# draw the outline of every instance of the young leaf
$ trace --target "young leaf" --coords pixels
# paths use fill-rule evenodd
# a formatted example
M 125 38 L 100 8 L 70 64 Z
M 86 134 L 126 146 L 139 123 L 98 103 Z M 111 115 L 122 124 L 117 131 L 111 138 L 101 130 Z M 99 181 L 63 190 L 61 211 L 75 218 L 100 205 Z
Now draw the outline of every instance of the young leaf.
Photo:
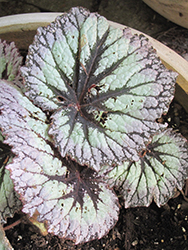
M 22 58 L 19 53 L 17 48 L 16 47 L 14 42 L 11 42 L 9 45 L 6 41 L 2 41 L 0 38 L 0 79 L 4 79 L 10 81 L 15 81 L 15 83 L 19 81 L 20 75 L 20 74 L 19 70 L 22 63 Z
M 117 197 L 100 178 L 95 171 L 72 161 L 61 157 L 57 150 L 53 147 L 47 134 L 48 124 L 45 124 L 45 114 L 35 106 L 14 87 L 2 80 L 0 92 L 0 104 L 1 110 L 0 121 L 4 135 L 6 135 L 5 143 L 9 144 L 12 148 L 12 152 L 16 155 L 12 163 L 7 166 L 11 173 L 11 177 L 15 185 L 15 189 L 20 195 L 23 204 L 23 212 L 28 213 L 30 216 L 38 214 L 38 220 L 47 224 L 48 231 L 62 237 L 73 240 L 77 243 L 85 242 L 93 239 L 100 238 L 112 228 L 118 219 L 118 213 L 119 209 Z
M 15 192 L 12 180 L 11 180 L 9 171 L 4 167 L 8 164 L 8 162 L 12 162 L 13 155 L 9 146 L 3 143 L 4 139 L 0 131 L 0 218 L 1 218 L 0 222 L 1 224 L 6 223 L 6 218 L 9 217 L 13 217 L 14 213 L 19 210 L 21 209 L 21 201 L 20 201 L 17 193 Z
M 114 28 L 108 24 L 107 20 L 99 15 L 91 13 L 82 8 L 73 8 L 70 12 L 59 17 L 52 24 L 45 28 L 39 28 L 33 44 L 30 46 L 26 64 L 22 71 L 27 89 L 26 94 L 36 105 L 46 111 L 50 111 L 52 123 L 49 133 L 53 138 L 62 156 L 69 155 L 81 164 L 86 164 L 98 171 L 101 165 L 119 163 L 127 159 L 138 160 L 136 152 L 149 138 L 150 134 L 154 133 L 164 126 L 156 123 L 156 119 L 166 112 L 173 97 L 176 73 L 170 72 L 163 66 L 152 47 L 144 36 L 132 35 L 128 27 L 123 30 Z
M 121 165 L 116 167 L 106 175 L 110 185 L 119 187 L 125 200 L 125 207 L 145 206 L 149 206 L 153 198 L 158 206 L 164 205 L 175 193 L 177 188 L 181 190 L 184 184 L 185 179 L 188 177 L 188 148 L 187 141 L 183 137 L 169 129 L 167 129 L 161 133 L 154 135 L 152 139 L 144 149 L 139 152 L 140 158 L 138 162 L 134 162 L 128 161 Z

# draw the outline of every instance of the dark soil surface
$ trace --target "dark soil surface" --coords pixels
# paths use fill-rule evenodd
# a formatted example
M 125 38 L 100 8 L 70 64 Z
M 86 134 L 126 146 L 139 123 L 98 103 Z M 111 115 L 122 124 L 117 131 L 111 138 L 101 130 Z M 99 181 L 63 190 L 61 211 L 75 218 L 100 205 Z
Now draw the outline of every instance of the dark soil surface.
M 33 225 L 26 223 L 22 223 L 14 228 L 7 231 L 7 237 L 15 250 L 27 250 L 31 249 L 35 250 L 39 249 L 52 250 L 75 250 L 73 249 L 82 250 L 109 250 L 132 249 L 155 250 L 153 249 L 176 250 L 188 250 L 188 243 L 187 239 L 188 235 L 188 203 L 184 200 L 182 195 L 180 195 L 176 198 L 170 200 L 166 206 L 159 208 L 153 203 L 147 208 L 121 209 L 119 220 L 116 226 L 112 229 L 108 235 L 99 240 L 97 240 L 81 245 L 76 246 L 70 241 L 65 241 L 49 234 L 46 236 L 41 236 Z
M 62 250 L 120 250 L 124 249 L 129 250 L 133 249 L 138 250 L 188 250 L 188 183 L 184 188 L 182 192 L 177 191 L 176 197 L 170 200 L 165 206 L 158 208 L 154 202 L 147 208 L 143 207 L 123 209 L 123 201 L 119 200 L 122 205 L 118 222 L 114 228 L 102 239 L 93 241 L 82 245 L 75 246 L 73 242 L 64 240 L 52 235 L 42 236 L 37 227 L 30 223 L 26 216 L 21 213 L 15 215 L 14 218 L 8 220 L 7 226 L 21 219 L 21 223 L 16 226 L 10 226 L 10 230 L 6 230 L 6 234 L 10 242 L 15 250 Z M 156 38 L 173 49 L 187 60 L 188 56 L 188 34 L 187 30 L 171 23 L 156 13 L 148 7 L 140 0 L 118 0 L 114 1 L 108 0 L 99 0 L 87 1 L 81 0 L 63 1 L 50 1 L 46 0 L 38 1 L 32 0 L 24 1 L 26 0 L 18 1 L 0 0 L 0 16 L 29 12 L 36 12 L 55 11 L 61 12 L 69 10 L 73 6 L 80 5 L 88 8 L 92 11 L 96 11 L 105 16 L 110 20 L 124 24 L 142 31 Z M 169 126 L 179 132 L 188 139 L 188 115 L 179 103 L 175 99 L 170 107 L 169 112 L 163 119 L 168 122 Z

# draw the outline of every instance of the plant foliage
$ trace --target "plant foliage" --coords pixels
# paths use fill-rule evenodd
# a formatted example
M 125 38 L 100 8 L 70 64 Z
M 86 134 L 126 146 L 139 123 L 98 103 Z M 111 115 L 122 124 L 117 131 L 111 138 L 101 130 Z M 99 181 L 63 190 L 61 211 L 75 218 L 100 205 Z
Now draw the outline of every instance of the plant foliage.
M 187 143 L 185 139 L 166 128 L 167 124 L 156 123 L 156 119 L 168 111 L 168 107 L 173 97 L 176 74 L 166 69 L 163 65 L 145 36 L 132 35 L 130 29 L 117 29 L 111 26 L 105 18 L 81 8 L 73 8 L 45 28 L 39 28 L 33 43 L 29 48 L 26 64 L 21 69 L 24 82 L 16 85 L 8 81 L 8 72 L 0 75 L 7 75 L 6 79 L 0 81 L 0 122 L 3 136 L 1 140 L 11 157 L 15 156 L 4 169 L 8 158 L 2 158 L 3 172 L 9 170 L 16 190 L 23 204 L 23 211 L 31 216 L 37 215 L 39 221 L 45 222 L 49 232 L 68 239 L 74 240 L 76 244 L 103 237 L 114 226 L 118 219 L 119 206 L 118 199 L 113 190 L 114 186 L 118 187 L 125 201 L 125 207 L 149 205 L 153 198 L 158 206 L 162 205 L 173 195 L 176 188 L 182 189 L 184 180 L 187 176 Z M 9 68 L 5 66 L 2 72 Z
M 21 202 L 20 202 L 18 194 L 14 191 L 14 188 L 13 183 L 10 177 L 10 173 L 9 172 L 5 167 L 8 163 L 12 161 L 13 155 L 9 146 L 3 143 L 4 139 L 0 133 L 0 213 L 1 223 L 5 223 L 7 217 L 11 217 L 14 215 L 15 211 L 18 211 L 21 207 Z
M 22 70 L 27 89 L 26 94 L 35 104 L 43 110 L 51 112 L 51 124 L 49 133 L 53 138 L 56 146 L 63 157 L 70 156 L 81 164 L 86 164 L 98 171 L 101 165 L 121 162 L 128 159 L 139 160 L 135 150 L 143 146 L 148 137 L 163 126 L 154 121 L 167 111 L 169 104 L 173 97 L 174 89 L 174 79 L 175 73 L 167 71 L 160 61 L 155 52 L 144 36 L 132 36 L 131 32 L 127 27 L 123 30 L 114 28 L 108 24 L 107 20 L 97 14 L 91 14 L 81 8 L 75 8 L 70 12 L 60 17 L 53 23 L 46 28 L 40 28 L 34 42 L 30 47 L 26 65 Z
M 117 196 L 107 186 L 101 178 L 95 171 L 70 160 L 63 159 L 52 145 L 46 132 L 49 125 L 45 123 L 45 114 L 30 101 L 20 93 L 20 91 L 7 82 L 1 81 L 2 92 L 0 94 L 0 102 L 3 106 L 2 114 L 0 119 L 4 133 L 8 136 L 4 143 L 8 144 L 12 147 L 12 151 L 16 156 L 13 162 L 6 167 L 11 171 L 11 176 L 14 181 L 15 186 L 15 190 L 19 193 L 24 204 L 23 211 L 31 216 L 38 212 L 39 214 L 38 219 L 41 221 L 47 221 L 48 231 L 63 237 L 74 240 L 78 243 L 84 242 L 105 235 L 118 219 L 118 213 L 119 209 Z
M 126 208 L 138 206 L 149 206 L 153 199 L 158 206 L 164 205 L 169 199 L 169 197 L 173 197 L 177 189 L 181 190 L 184 184 L 185 178 L 188 173 L 188 154 L 187 141 L 181 136 L 169 129 L 167 129 L 162 132 L 155 134 L 140 152 L 138 152 L 139 157 L 139 161 L 125 161 L 122 165 L 114 166 L 110 171 L 108 166 L 105 166 L 101 172 L 106 178 L 110 186 L 116 186 L 124 198 Z
M 1 38 L 0 41 L 0 79 L 4 79 L 10 81 L 18 82 L 20 78 L 20 73 L 19 69 L 22 63 L 22 58 L 19 53 L 17 48 L 16 47 L 14 42 L 11 42 L 10 44 L 5 41 L 1 41 Z
M 6 223 L 7 217 L 13 217 L 14 213 L 20 209 L 22 204 L 20 202 L 18 193 L 15 192 L 13 182 L 10 176 L 10 172 L 5 168 L 8 163 L 12 161 L 14 155 L 11 151 L 11 147 L 4 143 L 4 138 L 0 130 L 0 223 L 2 224 Z M 9 44 L 5 41 L 0 40 L 0 88 L 1 84 L 4 80 L 12 81 L 14 84 L 19 85 L 20 76 L 20 72 L 19 70 L 21 66 L 22 62 L 22 58 L 19 53 L 18 50 L 13 42 Z M 8 250 L 12 250 L 12 248 L 6 237 L 2 227 L 0 224 L 0 249 Z

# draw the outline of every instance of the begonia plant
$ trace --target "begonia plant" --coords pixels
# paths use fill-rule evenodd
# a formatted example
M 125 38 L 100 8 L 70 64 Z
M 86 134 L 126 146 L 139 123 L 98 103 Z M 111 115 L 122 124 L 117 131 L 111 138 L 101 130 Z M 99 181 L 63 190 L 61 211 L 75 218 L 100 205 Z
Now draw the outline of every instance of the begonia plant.
M 0 125 L 2 133 L 0 139 L 1 144 L 0 158 L 1 162 L 0 183 L 0 211 L 2 225 L 8 216 L 12 216 L 22 206 L 22 211 L 30 216 L 37 215 L 39 222 L 44 222 L 48 232 L 73 241 L 77 244 L 103 237 L 117 223 L 120 206 L 114 188 L 118 188 L 124 200 L 125 207 L 149 206 L 153 199 L 158 206 L 164 205 L 174 194 L 176 189 L 182 189 L 184 182 L 187 177 L 188 159 L 187 142 L 182 136 L 167 128 L 167 124 L 158 123 L 157 119 L 167 112 L 174 95 L 175 83 L 177 74 L 165 68 L 147 38 L 143 35 L 133 35 L 129 28 L 121 29 L 112 27 L 105 18 L 96 13 L 91 13 L 85 9 L 77 7 L 62 15 L 46 27 L 39 28 L 33 42 L 29 47 L 25 65 L 21 67 L 21 60 L 14 45 L 0 42 Z

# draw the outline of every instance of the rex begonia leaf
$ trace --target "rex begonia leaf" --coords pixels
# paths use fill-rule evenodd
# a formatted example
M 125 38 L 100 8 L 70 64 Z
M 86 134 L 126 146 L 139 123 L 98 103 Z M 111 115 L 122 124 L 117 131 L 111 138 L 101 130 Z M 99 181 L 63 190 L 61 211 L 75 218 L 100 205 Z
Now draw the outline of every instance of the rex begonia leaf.
M 45 118 L 45 114 L 24 96 L 20 93 L 19 89 L 2 80 L 0 92 L 0 107 L 1 109 L 0 122 L 3 134 L 6 138 L 4 142 L 12 147 L 12 151 L 15 155 L 13 162 L 7 165 L 7 169 L 11 171 L 11 177 L 14 183 L 15 189 L 20 196 L 23 203 L 23 211 L 31 216 L 38 214 L 38 220 L 46 223 L 49 232 L 65 238 L 73 240 L 77 243 L 85 242 L 93 239 L 100 238 L 112 228 L 118 219 L 118 212 L 119 210 L 118 199 L 115 194 L 102 180 L 95 171 L 79 164 L 66 158 L 62 158 L 56 148 L 54 148 L 47 134 L 48 127 L 49 125 Z
M 140 158 L 137 162 L 126 161 L 124 164 L 114 167 L 113 170 L 107 173 L 107 178 L 110 185 L 119 187 L 124 198 L 125 202 L 125 207 L 145 206 L 149 206 L 153 199 L 158 206 L 164 205 L 171 197 L 173 197 L 177 189 L 181 190 L 184 184 L 186 178 L 188 178 L 188 145 L 186 139 L 169 129 L 165 129 L 162 133 L 154 135 L 152 139 L 139 154 Z M 105 168 L 104 166 L 103 175 L 105 172 Z M 108 171 L 108 166 L 106 169 Z
M 173 97 L 176 73 L 168 71 L 162 64 L 155 51 L 144 36 L 132 35 L 128 27 L 123 30 L 112 27 L 105 18 L 95 13 L 91 13 L 83 8 L 74 8 L 69 12 L 59 17 L 47 27 L 38 29 L 38 33 L 29 49 L 26 66 L 21 69 L 27 90 L 25 94 L 39 107 L 46 111 L 50 111 L 52 124 L 48 133 L 53 136 L 56 146 L 63 157 L 67 155 L 82 164 L 86 164 L 98 171 L 101 165 L 116 163 L 121 163 L 126 159 L 139 160 L 135 151 L 147 141 L 150 135 L 165 126 L 154 121 L 167 111 L 169 104 Z
M 14 213 L 19 210 L 21 209 L 21 201 L 20 201 L 17 193 L 15 192 L 12 180 L 11 180 L 9 171 L 5 168 L 8 162 L 12 161 L 13 155 L 9 146 L 3 143 L 4 139 L 0 131 L 0 219 L 1 217 L 0 223 L 6 223 L 6 218 L 9 217 L 13 217 Z
M 6 41 L 2 41 L 0 38 L 0 79 L 5 79 L 5 80 L 18 82 L 20 77 L 20 72 L 19 70 L 22 63 L 22 58 L 19 53 L 18 49 L 16 47 L 14 42 L 8 43 Z

